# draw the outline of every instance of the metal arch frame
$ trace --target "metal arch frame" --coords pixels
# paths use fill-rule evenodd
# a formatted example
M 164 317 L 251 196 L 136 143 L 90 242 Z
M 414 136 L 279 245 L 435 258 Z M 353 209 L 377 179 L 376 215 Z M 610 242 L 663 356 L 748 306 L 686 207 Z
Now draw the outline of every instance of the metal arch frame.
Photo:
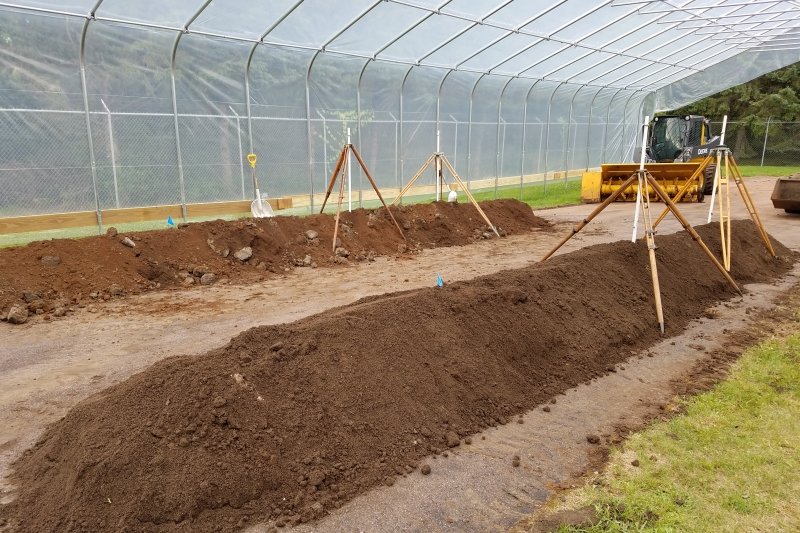
M 603 138 L 601 160 L 606 160 L 607 144 L 607 138 L 608 128 L 610 120 L 610 115 L 613 104 L 613 102 L 616 97 L 623 89 L 619 89 L 611 96 L 607 110 L 606 119 L 604 126 L 603 134 Z
M 658 22 L 658 20 L 669 15 L 665 14 L 649 20 L 613 39 L 604 43 L 600 48 L 604 49 L 608 46 L 620 40 L 641 29 Z M 597 30 L 582 37 L 584 39 L 596 34 L 634 14 L 638 10 L 634 10 L 608 23 Z M 549 76 L 597 52 L 587 52 L 587 53 L 549 72 L 544 74 L 544 76 Z M 648 40 L 676 28 L 673 26 L 665 28 L 661 31 L 649 36 Z M 644 41 L 639 42 L 623 49 L 622 52 L 626 52 Z M 611 54 L 611 57 L 602 60 L 601 63 L 607 61 L 612 57 L 616 57 L 615 52 L 605 52 Z M 590 69 L 587 68 L 571 76 L 571 79 Z M 685 37 L 690 34 L 684 34 L 676 37 L 674 40 L 680 39 Z M 627 64 L 637 60 L 631 58 Z M 708 7 L 710 9 L 719 5 Z M 589 68 L 597 67 L 596 64 Z
M 597 97 L 603 89 L 599 89 L 595 94 L 592 99 L 590 103 L 589 110 L 589 114 L 587 126 L 587 132 L 586 155 L 586 170 L 590 169 L 590 149 L 591 129 L 594 103 Z
M 520 196 L 521 198 L 524 180 L 524 168 L 526 139 L 527 119 L 528 103 L 533 90 L 542 80 L 536 80 L 527 91 L 525 98 L 523 110 L 523 119 L 522 123 L 523 127 L 521 145 L 520 179 Z
M 362 127 L 361 120 L 361 83 L 365 72 L 368 66 L 373 60 L 369 59 L 365 61 L 365 62 L 360 71 L 357 83 L 356 93 L 357 133 L 357 140 L 360 150 L 362 143 L 361 131 Z M 363 175 L 360 171 L 359 174 L 358 203 L 359 208 L 363 206 L 363 196 L 362 192 L 363 182 Z
M 249 152 L 253 154 L 254 148 L 252 129 L 251 96 L 250 98 L 250 76 L 252 61 L 258 46 L 263 43 L 264 39 L 302 4 L 305 0 L 297 0 L 288 11 L 287 11 L 268 27 L 260 36 L 258 40 L 252 44 L 247 59 L 245 71 L 245 97 L 247 118 L 249 147 Z
M 97 179 L 96 159 L 94 149 L 89 106 L 85 62 L 85 43 L 89 25 L 91 21 L 95 20 L 95 13 L 104 0 L 96 0 L 84 22 L 81 31 L 79 53 L 79 68 L 86 127 L 90 162 L 90 168 L 94 198 L 96 215 L 98 226 L 98 232 L 102 235 L 103 229 L 102 212 L 101 212 L 98 192 Z
M 680 11 L 686 13 L 700 22 L 706 22 L 700 19 L 698 15 L 694 13 L 689 10 L 684 6 L 676 6 L 672 4 L 670 0 L 660 0 L 669 6 L 674 8 L 673 12 Z M 723 23 L 718 26 L 727 28 L 732 31 L 739 33 L 740 31 L 734 28 L 728 24 Z M 752 1 L 750 5 L 753 5 Z
M 481 24 L 478 20 L 473 22 L 446 40 L 427 52 L 416 61 L 420 63 L 458 38 L 477 26 Z M 481 17 L 481 21 L 493 15 L 516 0 L 504 0 L 504 2 L 500 5 Z
M 544 192 L 547 193 L 547 179 L 549 152 L 549 138 L 552 112 L 552 105 L 553 99 L 556 93 L 561 86 L 568 83 L 565 81 L 561 81 L 554 89 L 550 96 L 548 106 L 548 112 L 546 130 L 545 147 L 544 156 L 545 154 L 544 169 Z
M 483 20 L 478 20 L 472 17 L 452 13 L 444 12 L 440 9 L 438 10 L 406 0 L 384 0 L 384 1 L 417 9 L 423 11 L 429 12 L 452 18 L 469 22 L 478 22 L 482 25 L 533 37 L 539 39 L 549 40 L 572 46 L 578 48 L 582 48 L 597 51 L 603 51 L 598 48 L 575 41 L 556 37 L 551 34 L 547 35 L 529 31 L 519 28 L 514 28 L 499 24 Z M 638 56 L 630 54 L 618 54 L 624 55 L 638 59 L 645 59 Z M 664 64 L 669 64 L 663 61 L 654 60 L 655 63 Z M 672 66 L 680 66 L 673 63 Z
M 395 162 L 400 165 L 400 173 L 401 183 L 405 183 L 404 163 L 405 157 L 405 146 L 403 137 L 404 131 L 403 122 L 404 124 L 404 92 L 406 83 L 409 76 L 415 65 L 411 65 L 407 70 L 401 82 L 399 98 L 399 132 L 398 141 L 399 147 L 398 151 L 400 160 Z
M 643 65 L 609 82 L 612 84 L 617 83 L 618 81 L 630 76 L 652 65 L 653 64 Z M 701 38 L 693 41 L 671 53 L 675 54 L 680 53 L 687 49 L 701 43 L 705 40 Z M 656 75 L 669 67 L 665 66 L 660 69 L 646 76 L 643 76 L 632 81 L 628 86 L 634 85 L 638 82 L 651 76 Z M 720 42 L 714 42 L 697 53 L 699 54 L 703 54 L 724 44 Z M 588 81 L 593 82 L 607 74 L 607 73 L 594 78 Z M 705 57 L 704 59 L 696 62 L 691 65 L 692 67 L 706 59 Z M 654 51 L 659 47 L 656 47 L 651 49 L 648 54 Z M 756 13 L 751 16 L 757 15 L 761 13 Z M 671 76 L 671 74 L 664 78 Z
M 467 186 L 470 187 L 471 177 L 471 156 L 472 152 L 471 148 L 472 134 L 474 95 L 478 85 L 480 82 L 487 74 L 483 72 L 476 80 L 470 92 L 468 119 L 467 146 Z
M 622 50 L 624 52 L 641 45 L 662 34 L 675 29 L 675 26 L 669 26 L 656 33 L 643 38 L 627 47 Z M 657 46 L 648 50 L 643 56 L 647 56 L 658 48 L 669 45 L 676 41 L 683 39 L 695 32 L 690 32 L 678 35 L 672 39 L 660 44 Z M 574 74 L 573 77 L 579 76 L 616 57 L 621 57 L 616 55 L 611 56 Z M 658 20 L 669 15 L 665 14 L 660 17 L 657 17 L 631 31 L 636 31 L 653 23 L 662 24 Z M 587 81 L 590 83 L 609 74 L 612 70 L 608 70 L 593 78 Z M 622 68 L 636 61 L 636 59 L 627 59 L 629 60 L 616 67 L 613 70 Z M 722 4 L 716 4 L 707 8 L 722 7 Z M 605 44 L 604 47 L 614 42 L 620 39 L 615 40 Z M 654 63 L 648 62 L 646 66 L 652 65 Z M 638 72 L 637 68 L 630 72 Z M 694 41 L 695 44 L 703 39 Z M 630 32 L 621 37 L 628 36 Z
M 456 67 L 460 67 L 465 63 L 476 57 L 496 44 L 504 40 L 508 37 L 517 33 L 518 32 L 509 30 L 503 35 L 490 42 L 480 50 L 476 52 L 459 62 Z M 527 19 L 524 22 L 517 26 L 517 29 L 521 29 L 555 9 L 569 0 L 558 0 L 546 9 Z M 540 38 L 533 44 L 525 47 L 526 49 L 544 40 Z M 517 54 L 504 59 L 503 63 L 509 60 Z
M 639 89 L 635 90 L 632 90 L 631 94 L 626 101 L 625 105 L 623 109 L 622 121 L 621 144 L 622 152 L 620 157 L 624 159 L 626 151 L 624 147 L 627 122 L 627 112 L 628 106 L 633 97 L 637 92 L 641 92 L 643 89 Z
M 676 37 L 664 43 L 654 46 L 644 53 L 645 57 L 654 52 L 658 49 L 677 41 L 684 39 L 693 34 L 699 37 L 695 30 L 676 36 Z M 617 78 L 615 80 L 623 79 L 653 65 L 655 63 L 649 62 L 636 68 Z M 639 41 L 626 49 L 625 50 L 638 46 L 646 42 L 651 38 L 660 35 L 665 32 L 674 29 L 674 27 L 668 27 L 645 39 Z M 679 53 L 704 41 L 705 40 L 701 37 L 672 52 L 674 54 Z M 608 75 L 611 71 L 607 71 L 587 81 L 593 84 L 595 81 Z M 705 6 L 705 9 L 711 9 L 721 7 L 728 7 L 727 5 L 718 3 L 710 6 Z M 615 68 L 615 70 L 625 67 L 636 60 L 630 60 Z M 747 15 L 740 15 L 747 17 L 760 15 L 761 11 Z M 594 67 L 594 66 L 574 75 L 576 76 L 580 75 Z M 702 52 L 714 47 L 716 43 L 705 48 Z M 735 8 L 732 12 L 737 10 L 745 6 L 741 6 Z M 600 63 L 610 60 L 612 58 L 608 58 Z M 666 66 L 657 72 L 659 72 L 667 68 Z
M 313 142 L 311 130 L 310 107 L 310 79 L 313 66 L 320 53 L 325 52 L 327 47 L 334 41 L 381 3 L 383 0 L 375 0 L 369 7 L 361 11 L 358 15 L 342 28 L 324 42 L 314 53 L 306 68 L 305 87 L 307 126 L 307 144 L 309 161 L 308 162 L 309 181 L 310 187 L 310 211 L 314 211 L 313 161 Z
M 510 77 L 502 87 L 498 101 L 498 116 L 496 132 L 496 172 L 494 188 L 494 198 L 497 199 L 499 178 L 501 172 L 500 165 L 501 152 L 500 143 L 500 136 L 502 115 L 502 104 L 505 92 L 512 81 L 518 78 Z
M 564 154 L 565 187 L 566 185 L 566 181 L 568 177 L 568 159 L 570 147 L 570 132 L 573 115 L 574 106 L 574 102 L 579 92 L 587 86 L 584 85 L 580 85 L 573 95 L 573 96 L 570 102 L 569 112 L 567 124 L 567 133 Z M 595 95 L 601 91 L 599 88 Z M 576 134 L 577 132 L 577 121 L 576 123 Z M 588 146 L 588 139 L 587 144 Z
M 609 5 L 614 0 L 608 0 L 600 4 L 565 23 L 552 31 L 550 35 L 554 35 L 568 28 L 584 18 Z M 539 39 L 517 52 L 506 58 L 501 62 L 496 64 L 489 69 L 492 72 L 510 60 L 521 55 L 541 43 L 545 39 Z M 570 45 L 565 45 L 558 50 L 530 65 L 515 74 L 518 76 L 537 65 L 573 47 Z M 605 29 L 609 26 L 635 13 L 636 9 L 628 12 L 614 20 L 581 37 L 579 42 Z M 602 50 L 590 50 L 587 55 L 592 53 L 603 52 Z M 531 23 L 527 21 L 526 25 Z
M 171 53 L 170 72 L 171 91 L 175 134 L 176 144 L 176 151 L 178 170 L 181 207 L 182 218 L 185 223 L 187 220 L 186 193 L 185 186 L 185 178 L 182 159 L 177 102 L 175 69 L 177 50 L 183 35 L 187 34 L 189 26 L 197 19 L 213 0 L 203 0 L 201 7 L 194 12 L 194 13 L 183 26 L 183 30 L 178 33 L 174 39 Z
M 432 17 L 438 12 L 449 4 L 455 0 L 446 0 L 434 8 L 434 11 L 428 13 L 421 18 L 387 43 L 382 46 L 371 56 L 376 60 L 378 55 L 382 53 L 420 25 Z

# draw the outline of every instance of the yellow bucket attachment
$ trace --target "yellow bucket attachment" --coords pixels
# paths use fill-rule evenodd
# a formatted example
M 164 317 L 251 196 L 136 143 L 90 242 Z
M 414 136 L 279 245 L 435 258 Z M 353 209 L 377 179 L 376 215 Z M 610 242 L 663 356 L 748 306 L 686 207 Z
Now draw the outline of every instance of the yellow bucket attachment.
M 620 164 L 603 164 L 600 171 L 587 172 L 583 174 L 581 196 L 583 203 L 597 203 L 603 201 L 615 191 L 633 174 L 639 169 L 639 165 L 635 163 L 624 163 Z M 659 183 L 665 190 L 670 197 L 674 197 L 692 176 L 701 164 L 701 161 L 682 163 L 651 163 L 645 164 L 645 168 Z M 682 199 L 685 202 L 697 202 L 702 201 L 703 174 L 701 172 Z M 634 183 L 621 193 L 616 201 L 635 201 L 639 184 Z M 650 190 L 650 201 L 658 201 L 658 197 Z

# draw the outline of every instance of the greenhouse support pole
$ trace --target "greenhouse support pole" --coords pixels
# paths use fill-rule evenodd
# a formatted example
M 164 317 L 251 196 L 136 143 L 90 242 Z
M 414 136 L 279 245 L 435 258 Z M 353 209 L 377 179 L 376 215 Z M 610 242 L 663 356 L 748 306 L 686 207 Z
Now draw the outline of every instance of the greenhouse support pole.
M 551 94 L 549 100 L 545 140 L 544 159 L 544 173 L 543 190 L 546 195 L 547 192 L 547 182 L 548 162 L 549 140 L 551 116 L 553 98 L 558 89 L 566 82 L 560 82 L 555 88 Z
M 102 99 L 99 100 L 106 112 L 107 118 L 107 126 L 109 137 L 109 150 L 111 158 L 112 168 L 112 173 L 115 201 L 115 208 L 119 209 L 120 207 L 118 184 L 118 180 L 114 142 L 112 122 L 112 118 L 110 110 Z
M 357 119 L 357 135 L 358 149 L 362 150 L 362 136 L 361 129 L 362 131 L 361 102 L 361 84 L 366 69 L 372 60 L 368 58 L 361 70 L 358 78 L 356 95 Z M 363 187 L 363 172 L 359 172 L 358 193 L 358 204 L 359 208 L 363 207 L 363 195 L 362 191 Z
M 394 122 L 394 153 L 394 180 L 399 192 L 401 185 L 399 181 L 398 164 L 399 137 L 398 131 L 399 127 L 398 118 L 394 116 L 390 111 L 389 114 Z
M 475 82 L 470 92 L 468 112 L 467 150 L 467 188 L 471 190 L 471 154 L 472 156 L 471 147 L 473 114 L 474 96 L 477 86 L 481 80 L 486 74 L 484 73 L 479 76 Z
M 182 37 L 189 32 L 189 27 L 202 13 L 212 0 L 205 0 L 201 6 L 188 20 L 183 26 L 182 30 L 178 32 L 172 46 L 170 68 L 170 74 L 172 106 L 176 145 L 176 155 L 177 159 L 181 206 L 181 211 L 183 222 L 187 222 L 187 213 L 185 180 L 182 157 L 178 116 L 175 69 L 177 50 Z
M 328 142 L 327 133 L 327 124 L 326 117 L 319 110 L 315 110 L 317 114 L 322 120 L 323 136 L 323 163 L 324 175 L 326 178 L 330 176 L 329 169 L 328 157 L 327 146 Z
M 525 98 L 523 109 L 523 111 L 521 145 L 520 170 L 520 178 L 519 199 L 522 201 L 524 184 L 524 166 L 526 147 L 526 138 L 527 120 L 528 104 L 529 98 L 533 90 L 541 80 L 535 80 L 527 92 Z
M 586 85 L 581 85 L 575 92 L 570 102 L 567 125 L 565 144 L 564 155 L 564 188 L 566 191 L 568 175 L 568 160 L 570 145 L 570 131 L 572 122 L 574 106 L 574 102 L 578 94 Z M 577 132 L 577 125 L 576 130 Z
M 95 15 L 96 11 L 100 6 L 103 0 L 97 0 L 83 24 L 81 34 L 79 52 L 80 74 L 81 86 L 84 110 L 90 162 L 90 168 L 96 215 L 99 235 L 103 233 L 103 223 L 98 192 L 96 162 L 91 125 L 85 67 L 85 44 L 88 27 L 91 21 L 95 19 Z
M 313 213 L 315 209 L 314 202 L 313 163 L 313 144 L 311 123 L 310 110 L 310 76 L 313 65 L 320 52 L 316 51 L 309 63 L 306 70 L 305 89 L 306 118 L 307 126 L 307 136 L 308 162 L 308 175 L 310 191 L 309 195 L 310 211 Z M 326 175 L 323 180 L 327 179 Z
M 453 166 L 457 166 L 458 161 L 457 157 L 458 141 L 458 135 L 459 123 L 457 119 L 451 114 L 448 116 L 453 120 L 454 124 L 454 141 L 453 162 Z
M 403 138 L 404 130 L 403 126 L 404 114 L 404 91 L 406 82 L 414 66 L 412 64 L 408 69 L 403 78 L 401 85 L 399 97 L 399 140 L 398 144 L 400 175 L 401 183 L 405 185 L 404 163 L 405 151 L 403 143 Z M 402 202 L 402 196 L 401 198 L 401 204 Z
M 762 154 L 760 165 L 762 167 L 764 166 L 765 154 L 768 140 L 768 136 L 771 118 L 771 116 L 769 116 L 766 125 L 764 141 L 763 145 Z
M 246 201 L 245 183 L 244 160 L 243 147 L 242 149 L 241 130 L 240 117 L 238 113 L 229 105 L 229 109 L 234 115 L 236 119 L 237 135 L 237 139 L 239 159 L 242 199 Z
M 606 155 L 607 143 L 607 137 L 608 127 L 610 119 L 610 115 L 613 104 L 613 101 L 616 97 L 623 89 L 618 89 L 611 98 L 609 102 L 603 133 L 602 151 L 601 164 L 607 161 Z
M 590 155 L 591 133 L 591 129 L 593 114 L 593 106 L 595 101 L 597 97 L 603 89 L 601 87 L 594 95 L 590 104 L 589 115 L 588 119 L 587 132 L 586 155 L 586 172 L 590 167 Z
M 436 107 L 435 135 L 436 143 L 436 154 L 441 152 L 440 141 L 441 95 L 443 86 L 447 78 L 455 69 L 449 69 L 442 79 L 437 90 Z M 434 172 L 435 173 L 434 180 L 438 192 L 437 197 L 438 202 L 441 198 L 441 190 L 439 190 L 441 183 L 440 176 L 442 175 L 441 160 L 437 157 Z
M 501 150 L 500 138 L 500 134 L 502 114 L 502 103 L 505 92 L 510 83 L 516 78 L 510 77 L 507 82 L 503 85 L 498 103 L 498 115 L 496 135 L 496 171 L 494 187 L 494 199 L 497 199 L 498 191 L 499 178 L 501 171 L 501 161 L 500 163 L 501 153 L 504 149 L 504 144 Z
M 249 51 L 245 69 L 245 99 L 247 119 L 248 137 L 248 146 L 250 154 L 255 153 L 254 149 L 252 119 L 250 89 L 250 77 L 252 61 L 256 50 L 259 44 L 264 44 L 264 39 L 296 9 L 302 4 L 304 0 L 297 0 L 286 12 L 269 26 L 260 36 L 259 40 L 253 43 Z M 313 210 L 313 191 L 311 197 L 312 212 Z M 253 193 L 255 197 L 255 187 Z
M 621 137 L 620 146 L 621 152 L 620 161 L 624 160 L 627 150 L 625 149 L 625 145 L 626 139 L 625 135 L 627 128 L 627 110 L 631 100 L 638 90 L 633 91 L 626 101 L 623 111 L 622 120 L 622 133 Z M 637 133 L 638 136 L 638 130 Z

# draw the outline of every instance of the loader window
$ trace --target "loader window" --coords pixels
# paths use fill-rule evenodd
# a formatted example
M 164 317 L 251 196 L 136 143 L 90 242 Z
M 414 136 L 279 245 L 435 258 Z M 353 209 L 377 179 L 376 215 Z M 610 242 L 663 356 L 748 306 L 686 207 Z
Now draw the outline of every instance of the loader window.
M 655 160 L 661 162 L 667 161 L 670 162 L 679 157 L 683 149 L 683 141 L 685 124 L 681 117 L 665 117 L 656 121 L 653 127 L 652 140 L 652 152 Z

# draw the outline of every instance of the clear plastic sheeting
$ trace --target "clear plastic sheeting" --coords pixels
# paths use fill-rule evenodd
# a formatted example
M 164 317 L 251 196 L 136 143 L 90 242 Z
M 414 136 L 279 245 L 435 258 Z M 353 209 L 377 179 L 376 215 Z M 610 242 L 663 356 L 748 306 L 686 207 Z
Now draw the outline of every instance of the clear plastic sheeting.
M 63 212 L 251 199 L 254 194 L 245 155 L 256 152 L 261 189 L 273 196 L 293 196 L 297 206 L 317 206 L 349 131 L 379 186 L 391 192 L 403 186 L 439 146 L 470 186 L 496 188 L 575 175 L 602 162 L 632 160 L 642 115 L 674 108 L 800 60 L 800 8 L 794 0 L 375 0 L 279 0 L 261 3 L 243 0 L 23 0 L 0 2 L 0 217 Z M 368 186 L 358 166 L 353 166 L 355 201 Z M 430 171 L 417 184 L 432 185 L 434 175 Z

